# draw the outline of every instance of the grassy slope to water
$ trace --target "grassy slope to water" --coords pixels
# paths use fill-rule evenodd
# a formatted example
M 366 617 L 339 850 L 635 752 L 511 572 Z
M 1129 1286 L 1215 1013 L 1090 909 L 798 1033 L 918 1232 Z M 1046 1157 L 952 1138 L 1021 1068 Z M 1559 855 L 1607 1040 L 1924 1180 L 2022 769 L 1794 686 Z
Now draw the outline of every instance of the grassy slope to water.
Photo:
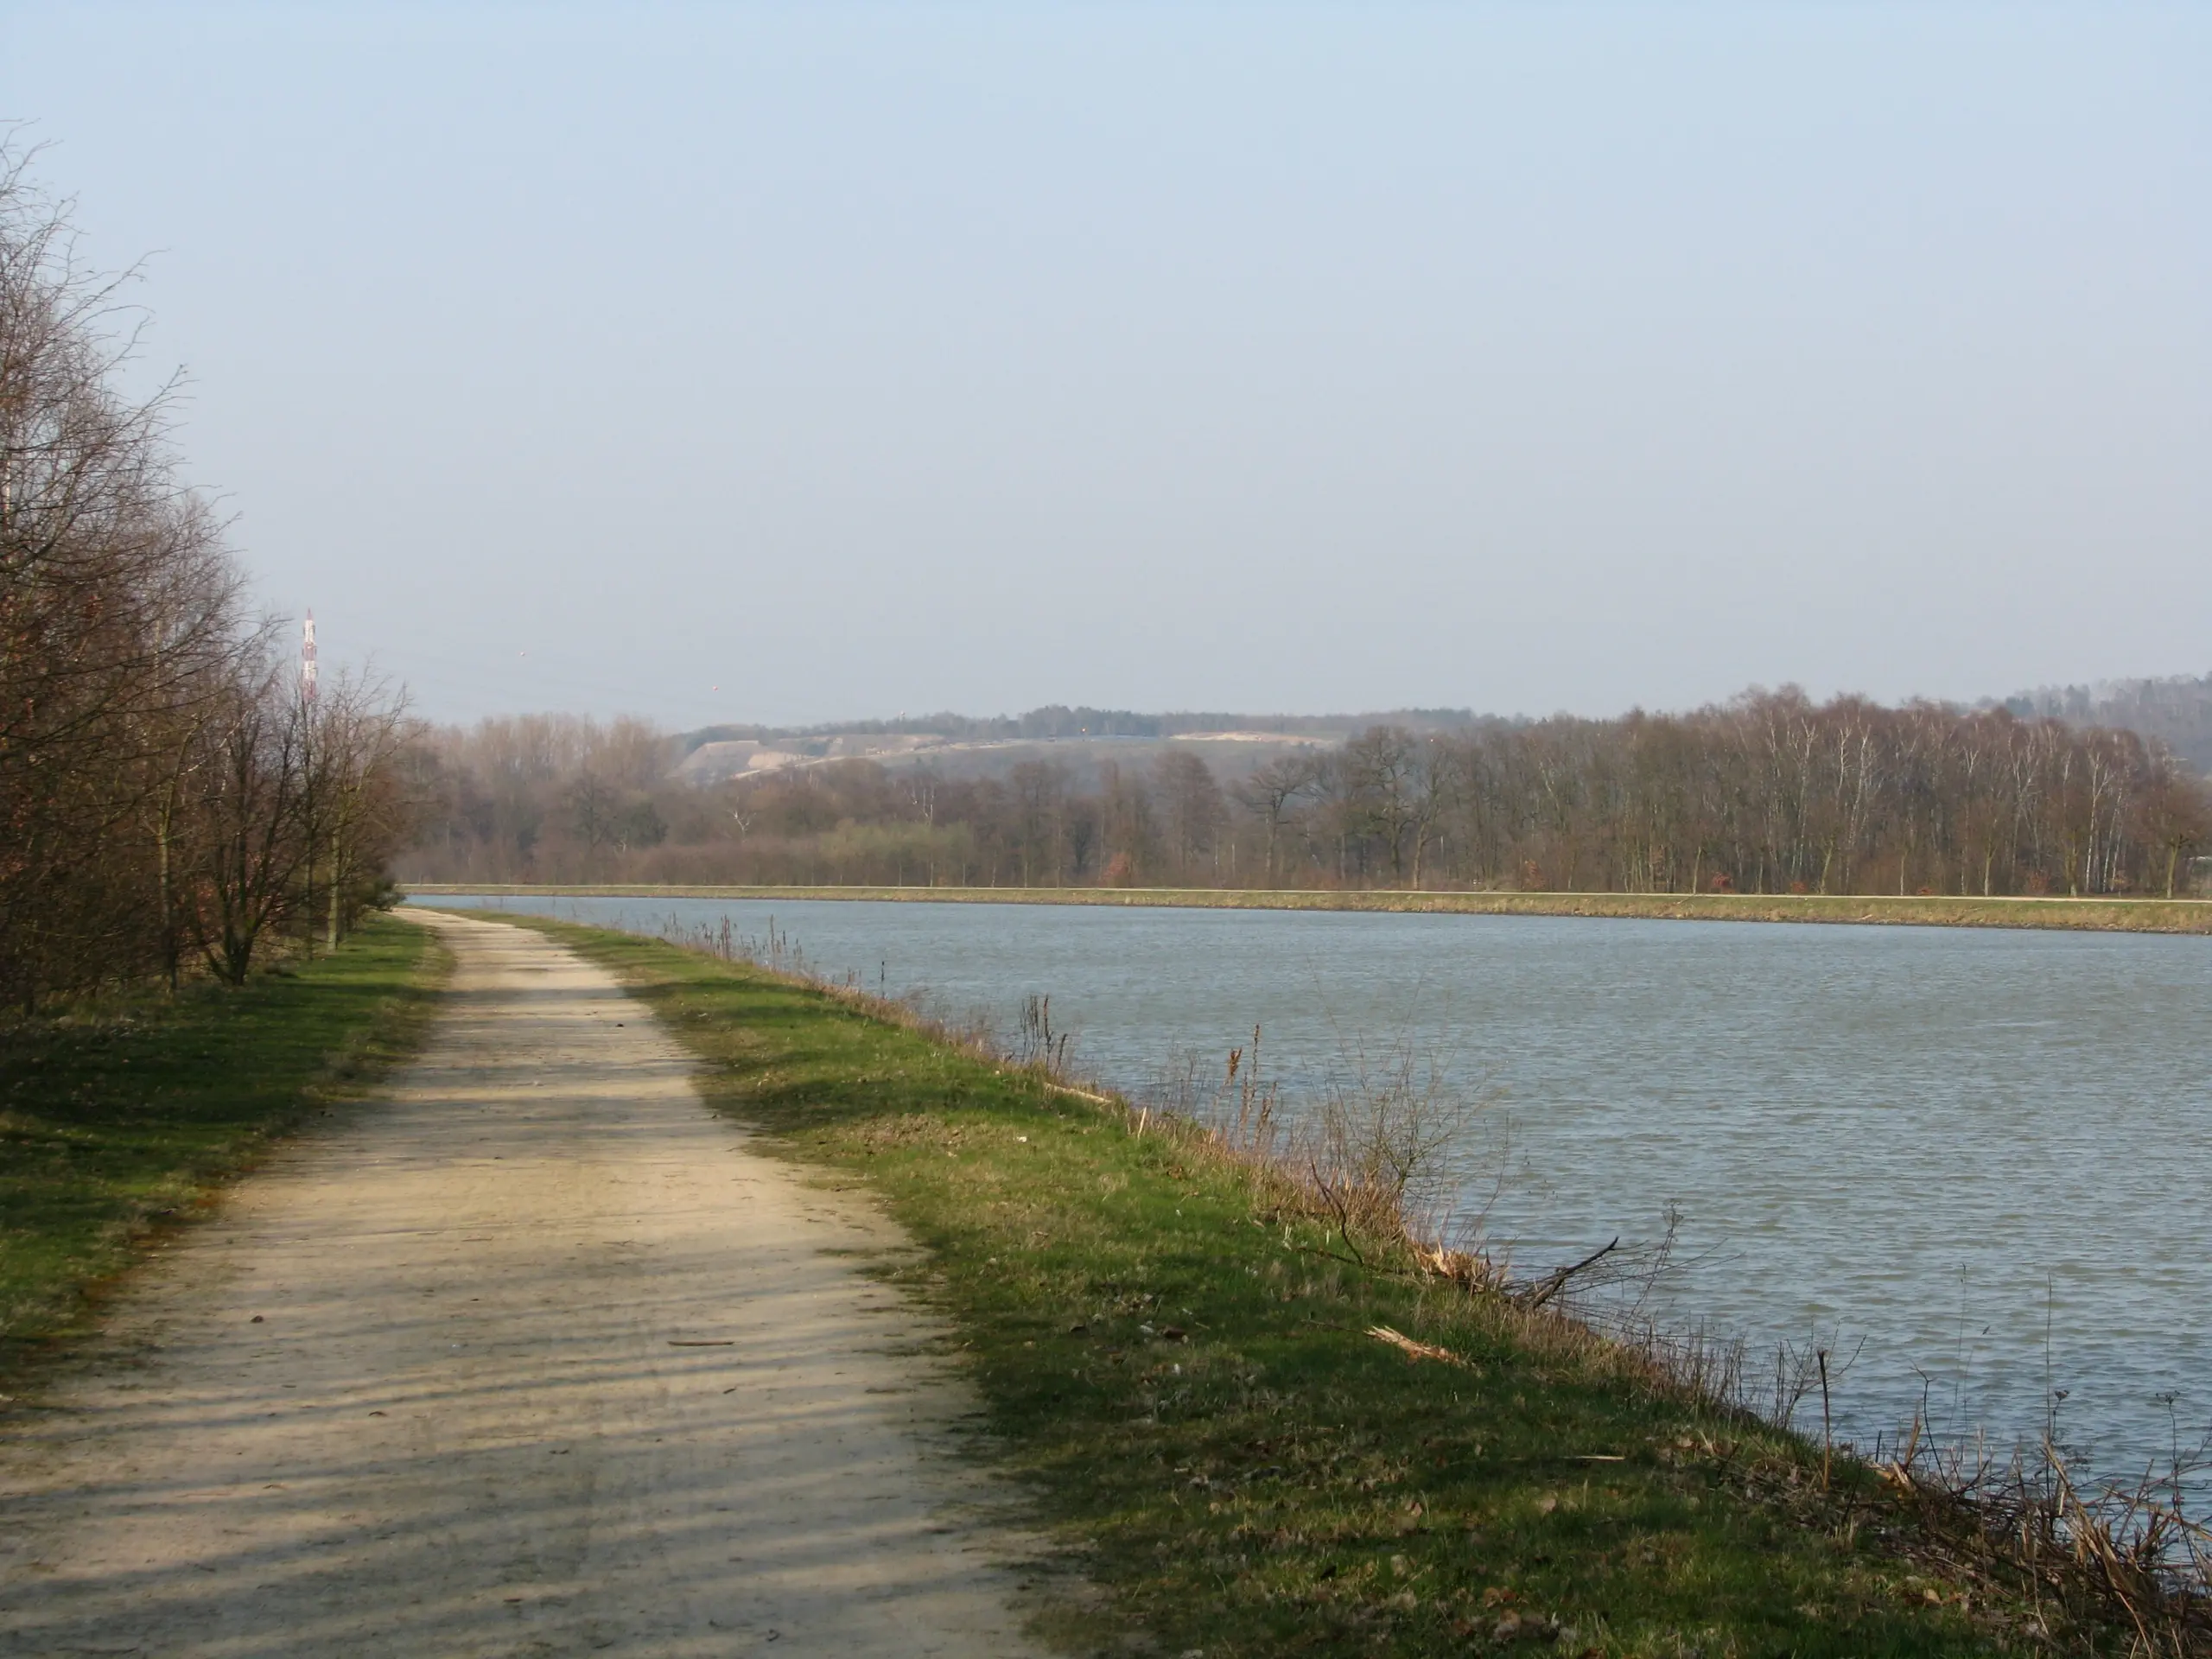
M 558 884 L 542 885 L 410 883 L 411 895 L 469 894 L 767 900 L 857 900 L 1553 916 L 1692 920 L 1906 925 L 2212 934 L 2212 899 L 1975 898 L 1924 896 L 1299 890 L 682 886 Z
M 270 1138 L 402 1053 L 427 1017 L 444 953 L 424 927 L 375 917 L 334 955 L 232 988 L 195 986 L 173 1003 L 149 998 L 9 1027 L 0 1033 L 0 1376 L 83 1323 L 95 1288 L 125 1267 L 150 1230 L 205 1204 L 219 1182 L 247 1166 Z
M 1612 1655 L 1942 1655 L 2031 1650 L 2019 1610 L 1877 1541 L 1899 1521 L 1862 1471 L 1838 1474 L 1843 1492 L 1816 1497 L 1817 1450 L 1648 1385 L 1632 1357 L 1567 1325 L 1357 1268 L 1313 1221 L 1269 1211 L 1259 1185 L 1187 1135 L 1133 1136 L 1123 1116 L 896 1026 L 818 990 L 626 935 L 512 917 L 563 940 L 617 972 L 699 1057 L 709 1103 L 766 1133 L 768 1147 L 877 1193 L 924 1250 L 880 1269 L 946 1313 L 987 1405 L 990 1446 L 1033 1488 L 1044 1518 L 1096 1591 L 1050 1574 L 1042 1630 L 1077 1650 L 1230 1656 L 1540 1651 Z M 1367 1334 L 1378 1323 L 1451 1349 L 1465 1364 L 1411 1359 Z

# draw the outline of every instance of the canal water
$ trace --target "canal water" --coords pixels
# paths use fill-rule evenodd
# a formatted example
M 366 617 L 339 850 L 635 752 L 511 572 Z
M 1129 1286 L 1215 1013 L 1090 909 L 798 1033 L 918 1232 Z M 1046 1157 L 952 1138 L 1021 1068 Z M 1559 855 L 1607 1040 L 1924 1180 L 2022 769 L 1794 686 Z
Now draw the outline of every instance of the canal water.
M 949 904 L 441 898 L 428 902 L 526 909 L 655 934 L 671 922 L 786 938 L 814 971 L 1013 1027 L 1026 996 L 1047 995 L 1075 1070 L 1136 1094 L 1194 1065 L 1209 1081 L 1255 1026 L 1292 1112 L 1408 1053 L 1463 1098 L 1484 1102 L 1456 1148 L 1465 1210 L 1523 1273 L 1583 1256 L 1615 1236 L 1649 1246 L 1678 1217 L 1674 1264 L 1647 1305 L 1664 1327 L 1740 1337 L 1767 1372 L 1780 1343 L 1835 1351 L 1838 1432 L 1866 1446 L 1924 1410 L 1941 1432 L 2034 1442 L 2055 1415 L 2061 1444 L 2106 1474 L 2139 1473 L 2212 1433 L 2212 1083 L 2207 1070 L 2212 942 L 2200 938 L 1965 929 Z

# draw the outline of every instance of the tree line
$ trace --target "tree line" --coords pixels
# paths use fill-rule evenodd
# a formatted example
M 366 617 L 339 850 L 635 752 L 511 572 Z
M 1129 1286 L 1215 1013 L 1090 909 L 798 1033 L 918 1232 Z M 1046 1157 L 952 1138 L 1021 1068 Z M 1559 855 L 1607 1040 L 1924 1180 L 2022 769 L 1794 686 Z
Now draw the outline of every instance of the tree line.
M 26 1010 L 48 998 L 199 972 L 239 983 L 275 941 L 337 940 L 378 893 L 391 856 L 409 833 L 397 760 L 409 737 L 400 700 L 356 676 L 336 677 L 309 696 L 280 624 L 250 611 L 246 581 L 213 509 L 182 480 L 168 431 L 174 386 L 137 397 L 124 390 L 135 340 L 121 279 L 89 271 L 79 262 L 67 208 L 37 188 L 22 148 L 0 141 L 0 996 Z
M 423 830 L 404 867 L 416 879 L 464 881 L 608 880 L 793 884 L 1207 886 L 2002 895 L 2174 893 L 2188 889 L 2191 860 L 2212 835 L 2205 779 L 2135 732 L 1924 702 L 1890 708 L 1855 696 L 1820 702 L 1784 689 L 1685 714 L 1460 722 L 1437 729 L 1380 723 L 1343 743 L 1277 753 L 1262 766 L 1224 777 L 1197 752 L 1169 746 L 1142 766 L 1028 760 L 993 778 L 844 760 L 694 788 L 667 777 L 676 742 L 644 723 L 534 715 L 432 734 L 416 756 Z

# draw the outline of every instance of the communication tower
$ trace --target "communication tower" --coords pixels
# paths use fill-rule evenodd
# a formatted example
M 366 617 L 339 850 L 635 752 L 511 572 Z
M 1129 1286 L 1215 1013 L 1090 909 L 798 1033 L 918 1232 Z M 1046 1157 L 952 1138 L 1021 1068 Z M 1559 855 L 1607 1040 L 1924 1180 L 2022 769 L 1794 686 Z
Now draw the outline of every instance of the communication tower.
M 315 625 L 311 608 L 304 620 L 301 655 L 300 678 L 302 697 L 304 702 L 312 703 L 316 698 L 318 675 Z

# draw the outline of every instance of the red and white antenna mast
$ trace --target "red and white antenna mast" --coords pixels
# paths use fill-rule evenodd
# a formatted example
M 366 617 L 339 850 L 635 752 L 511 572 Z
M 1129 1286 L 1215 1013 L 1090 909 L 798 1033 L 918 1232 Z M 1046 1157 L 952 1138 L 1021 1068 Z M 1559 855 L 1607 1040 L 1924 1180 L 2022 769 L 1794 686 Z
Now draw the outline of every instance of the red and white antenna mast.
M 307 612 L 303 626 L 300 671 L 301 695 L 303 702 L 312 703 L 316 698 L 318 677 L 317 652 L 315 620 L 311 608 Z

